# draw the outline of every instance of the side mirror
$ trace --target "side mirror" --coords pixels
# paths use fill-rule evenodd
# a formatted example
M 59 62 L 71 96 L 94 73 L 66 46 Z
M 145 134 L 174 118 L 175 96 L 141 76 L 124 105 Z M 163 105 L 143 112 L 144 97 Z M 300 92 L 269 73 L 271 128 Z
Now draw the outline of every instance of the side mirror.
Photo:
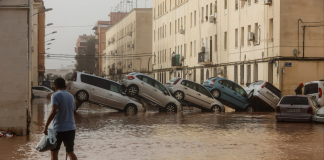
M 126 93 L 124 92 L 120 93 L 125 96 L 126 96 Z

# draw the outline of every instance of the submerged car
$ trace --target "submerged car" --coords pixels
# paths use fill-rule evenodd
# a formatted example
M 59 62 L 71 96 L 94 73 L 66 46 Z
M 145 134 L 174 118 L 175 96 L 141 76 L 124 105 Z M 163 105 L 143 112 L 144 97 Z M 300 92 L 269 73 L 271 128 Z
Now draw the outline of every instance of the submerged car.
M 203 86 L 209 90 L 212 95 L 218 100 L 222 102 L 224 104 L 236 110 L 237 111 L 243 111 L 252 112 L 256 111 L 256 107 L 254 103 L 251 103 L 248 99 L 246 91 L 239 85 L 234 82 L 224 78 L 217 77 L 213 77 L 206 80 L 203 84 Z
M 76 97 L 77 101 L 84 102 L 88 101 L 114 109 L 121 111 L 130 112 L 144 111 L 143 105 L 137 100 L 127 96 L 123 91 L 121 84 L 93 75 L 88 74 L 81 72 L 75 72 L 72 77 L 67 83 L 67 91 Z
M 324 122 L 324 107 L 320 107 L 322 108 L 319 108 L 313 116 L 313 121 L 316 122 Z
M 275 116 L 277 121 L 286 121 L 307 122 L 311 122 L 312 120 L 313 115 L 315 115 L 315 112 L 318 108 L 317 104 L 312 97 L 303 95 L 289 95 L 282 97 L 282 98 L 276 108 L 276 112 Z
M 44 86 L 34 86 L 36 87 L 32 87 L 32 92 L 35 98 L 36 97 L 45 98 L 50 94 L 54 92 L 54 91 Z
M 180 102 L 173 97 L 172 96 L 170 92 L 165 88 L 165 86 L 155 79 L 147 75 L 138 72 L 134 72 L 127 75 L 123 78 L 121 82 L 122 84 L 126 89 L 127 96 L 128 95 L 132 97 L 136 97 L 139 96 L 159 106 L 162 111 L 173 112 L 181 111 L 182 108 Z
M 258 101 L 254 103 L 258 103 L 259 108 L 257 109 L 265 111 L 268 110 L 274 111 L 282 96 L 281 91 L 274 86 L 270 83 L 265 81 L 258 81 L 251 84 L 244 88 L 245 90 L 248 94 L 248 99 L 251 101 Z
M 203 110 L 208 110 L 212 111 L 225 112 L 225 109 L 222 103 L 221 103 L 214 98 L 206 88 L 199 84 L 192 81 L 176 77 L 176 78 L 171 79 L 170 81 L 165 84 L 166 88 L 170 91 L 173 96 L 180 101 L 184 101 L 189 102 L 194 106 Z
M 314 97 L 317 102 L 320 106 L 324 106 L 324 99 L 323 94 L 324 80 L 319 80 L 321 81 L 315 81 L 307 82 L 304 87 L 304 95 L 308 95 Z

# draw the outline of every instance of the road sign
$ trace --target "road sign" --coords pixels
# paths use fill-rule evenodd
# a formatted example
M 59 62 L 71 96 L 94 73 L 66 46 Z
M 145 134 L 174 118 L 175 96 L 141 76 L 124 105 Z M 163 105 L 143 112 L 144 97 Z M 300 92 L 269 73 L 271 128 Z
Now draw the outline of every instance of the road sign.
M 284 67 L 292 67 L 292 62 L 285 62 L 284 65 Z

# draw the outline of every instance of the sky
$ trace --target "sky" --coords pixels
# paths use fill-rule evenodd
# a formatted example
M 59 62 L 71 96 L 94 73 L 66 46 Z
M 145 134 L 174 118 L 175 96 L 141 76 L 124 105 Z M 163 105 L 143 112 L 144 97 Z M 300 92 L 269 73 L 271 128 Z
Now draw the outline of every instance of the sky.
M 108 13 L 110 13 L 111 9 L 116 7 L 121 1 L 125 2 L 126 0 L 60 0 L 44 0 L 44 4 L 46 8 L 53 8 L 53 10 L 46 13 L 46 24 L 53 23 L 53 25 L 46 28 L 46 34 L 45 41 L 56 39 L 53 41 L 46 42 L 46 44 L 51 43 L 51 45 L 46 45 L 46 48 L 51 48 L 45 51 L 48 54 L 54 54 L 75 55 L 74 49 L 76 45 L 76 41 L 80 35 L 87 34 L 87 35 L 91 34 L 94 35 L 94 31 L 92 29 L 97 21 L 101 20 L 104 21 L 109 21 Z M 75 63 L 75 58 L 63 58 L 59 59 L 55 58 L 46 58 L 45 63 L 46 69 L 58 69 Z M 152 8 L 153 0 L 137 0 L 137 8 Z M 57 30 L 56 34 L 48 34 L 52 32 Z M 134 9 L 135 7 L 135 0 L 128 0 L 134 2 Z M 69 27 L 71 26 L 79 26 L 77 27 Z

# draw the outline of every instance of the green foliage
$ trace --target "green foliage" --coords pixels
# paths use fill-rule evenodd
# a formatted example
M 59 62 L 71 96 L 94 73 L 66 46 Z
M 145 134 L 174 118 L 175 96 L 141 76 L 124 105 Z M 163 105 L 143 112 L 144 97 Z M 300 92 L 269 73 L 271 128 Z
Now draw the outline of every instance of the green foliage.
M 75 57 L 77 63 L 75 67 L 76 67 L 76 71 L 80 71 L 80 72 L 84 71 L 88 71 L 90 73 L 95 73 L 95 51 L 96 53 L 95 44 L 95 40 L 94 38 L 87 40 L 87 45 L 86 49 L 85 54 L 77 55 Z
M 71 72 L 67 73 L 64 77 L 64 78 L 67 82 L 70 78 L 71 80 L 71 77 L 73 73 Z

